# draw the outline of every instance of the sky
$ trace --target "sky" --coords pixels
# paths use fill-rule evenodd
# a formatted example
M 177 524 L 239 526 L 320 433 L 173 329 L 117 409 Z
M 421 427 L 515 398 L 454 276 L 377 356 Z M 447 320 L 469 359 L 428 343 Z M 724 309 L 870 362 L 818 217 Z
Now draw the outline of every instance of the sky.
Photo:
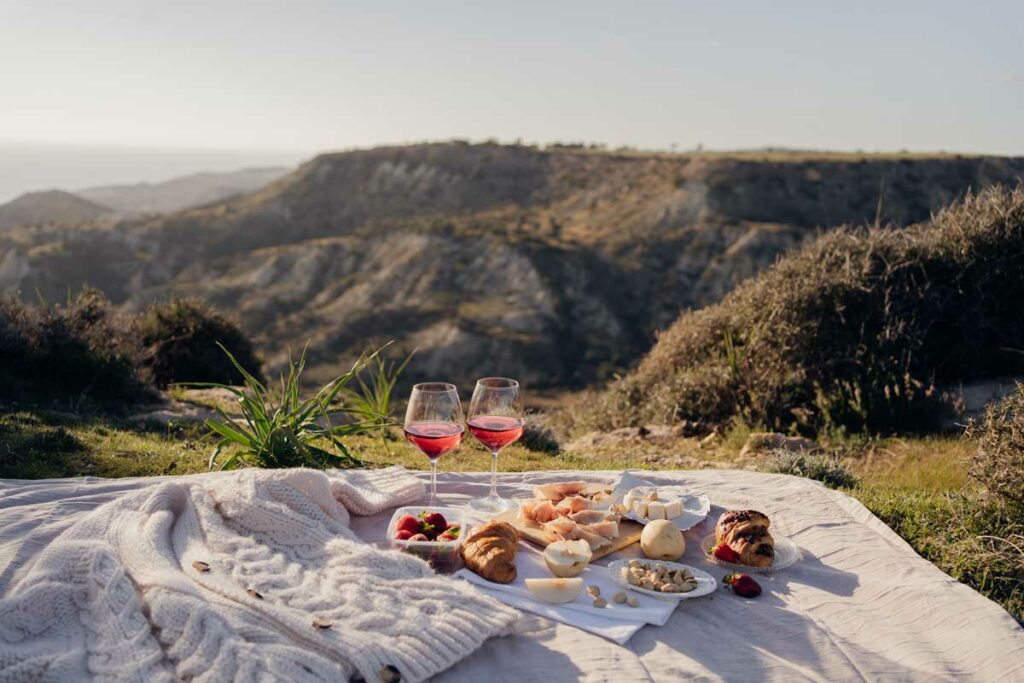
M 1018 1 L 846 2 L 687 1 L 405 2 L 178 0 L 4 0 L 0 5 L 0 145 L 73 145 L 80 149 L 136 148 L 202 151 L 296 160 L 324 150 L 453 138 L 536 142 L 581 141 L 659 149 L 788 147 L 845 150 L 902 150 L 1024 154 L 1024 3 Z

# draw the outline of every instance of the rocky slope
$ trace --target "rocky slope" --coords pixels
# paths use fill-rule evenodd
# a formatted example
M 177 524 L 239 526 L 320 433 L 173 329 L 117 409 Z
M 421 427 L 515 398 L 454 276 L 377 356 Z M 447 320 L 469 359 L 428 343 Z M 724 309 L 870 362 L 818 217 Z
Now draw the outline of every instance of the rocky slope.
M 712 302 L 816 231 L 842 222 L 917 222 L 971 188 L 1014 181 L 1024 170 L 1024 159 L 783 154 L 685 155 L 618 153 L 581 149 L 446 143 L 323 154 L 254 194 L 164 216 L 68 229 L 55 226 L 0 235 L 0 286 L 32 296 L 36 288 L 51 298 L 89 281 L 129 309 L 169 295 L 198 295 L 238 315 L 266 353 L 272 368 L 310 339 L 311 375 L 323 380 L 369 343 L 396 338 L 400 350 L 420 349 L 408 378 L 435 377 L 467 382 L 483 374 L 514 374 L 533 386 L 576 385 L 604 377 L 633 361 L 683 309 Z

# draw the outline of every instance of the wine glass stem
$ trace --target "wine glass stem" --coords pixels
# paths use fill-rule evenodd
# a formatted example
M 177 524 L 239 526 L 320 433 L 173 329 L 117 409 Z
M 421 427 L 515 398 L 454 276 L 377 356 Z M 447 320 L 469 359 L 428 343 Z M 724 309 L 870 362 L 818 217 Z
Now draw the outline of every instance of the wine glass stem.
M 496 450 L 491 452 L 492 459 L 491 476 L 491 482 L 490 497 L 494 498 L 498 498 L 497 483 L 497 473 L 498 451 Z
M 434 507 L 437 503 L 437 460 L 430 460 L 431 472 L 431 489 L 429 506 Z

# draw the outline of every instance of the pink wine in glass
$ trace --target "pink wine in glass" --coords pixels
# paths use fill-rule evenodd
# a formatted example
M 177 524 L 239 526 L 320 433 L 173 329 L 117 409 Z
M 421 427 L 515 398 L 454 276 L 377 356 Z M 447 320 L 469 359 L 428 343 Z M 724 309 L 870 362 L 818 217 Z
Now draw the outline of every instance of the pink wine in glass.
M 462 425 L 444 422 L 420 421 L 405 425 L 406 438 L 432 461 L 437 459 L 460 444 L 464 430 Z
M 495 452 L 521 438 L 524 427 L 523 422 L 520 418 L 482 415 L 471 418 L 468 422 L 469 428 L 474 437 L 490 451 Z

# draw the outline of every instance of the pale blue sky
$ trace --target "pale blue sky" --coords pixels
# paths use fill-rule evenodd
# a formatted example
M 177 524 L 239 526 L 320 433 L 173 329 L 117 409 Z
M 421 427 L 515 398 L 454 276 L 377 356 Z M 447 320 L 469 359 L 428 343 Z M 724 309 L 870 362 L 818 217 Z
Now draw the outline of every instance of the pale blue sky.
M 885 150 L 909 149 L 1024 154 L 1024 2 L 683 2 L 485 2 L 310 2 L 93 0 L 88 1 L 4 0 L 0 5 L 0 141 L 297 151 L 303 153 L 356 146 L 455 137 L 531 141 L 582 140 L 656 148 L 791 146 L 805 148 Z

